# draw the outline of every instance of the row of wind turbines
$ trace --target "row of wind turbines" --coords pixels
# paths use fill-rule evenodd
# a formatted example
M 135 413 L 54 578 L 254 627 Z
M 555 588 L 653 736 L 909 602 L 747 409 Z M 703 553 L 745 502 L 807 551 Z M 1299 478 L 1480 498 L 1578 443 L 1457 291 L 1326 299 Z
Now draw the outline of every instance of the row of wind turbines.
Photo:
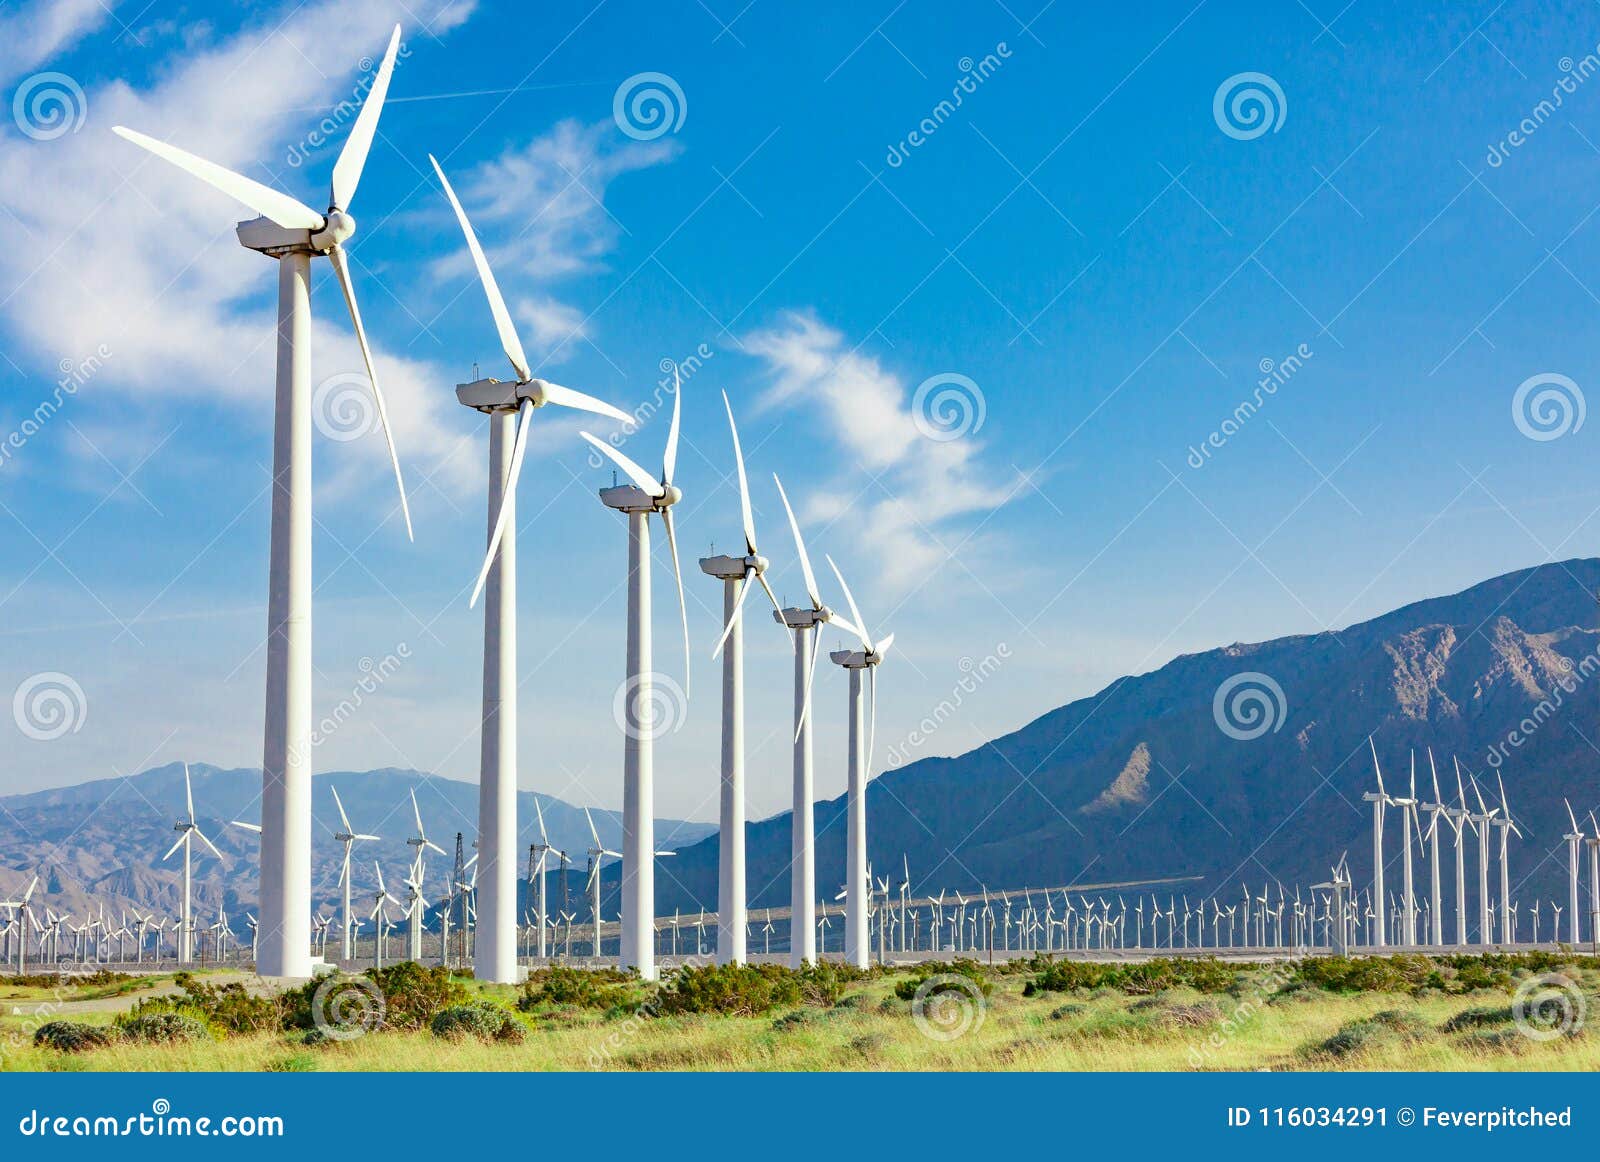
M 263 976 L 310 976 L 314 960 L 311 900 L 311 469 L 310 262 L 324 256 L 333 267 L 362 352 L 400 497 L 408 538 L 412 528 L 403 475 L 344 251 L 357 230 L 350 211 L 378 124 L 401 43 L 398 24 L 335 165 L 326 212 L 182 149 L 118 125 L 116 134 L 233 198 L 261 216 L 237 225 L 239 243 L 279 262 L 277 361 L 262 806 L 259 966 Z M 482 247 L 441 166 L 429 158 L 460 224 L 515 380 L 483 379 L 457 387 L 457 400 L 489 417 L 488 547 L 469 604 L 483 597 L 485 618 L 475 973 L 481 979 L 506 983 L 517 979 L 516 900 L 516 491 L 535 410 L 553 404 L 632 424 L 629 414 L 589 395 L 535 377 Z M 757 552 L 746 474 L 730 407 L 746 554 L 701 560 L 702 569 L 723 583 L 727 618 L 717 649 L 724 667 L 719 958 L 737 960 L 745 956 L 743 857 L 744 789 L 741 613 L 751 580 L 760 583 L 793 638 L 795 685 L 794 787 L 795 819 L 793 906 L 804 938 L 796 943 L 794 961 L 813 960 L 812 752 L 810 703 L 819 629 L 830 622 L 852 634 L 860 646 L 829 655 L 849 673 L 849 828 L 847 944 L 851 957 L 865 964 L 867 901 L 864 791 L 873 740 L 862 691 L 875 692 L 875 672 L 894 638 L 872 639 L 836 565 L 828 560 L 852 611 L 848 621 L 824 604 L 787 497 L 783 496 L 805 580 L 809 606 L 780 609 L 764 576 L 768 562 Z M 602 503 L 628 517 L 627 714 L 623 777 L 622 962 L 648 979 L 656 974 L 652 939 L 654 889 L 650 516 L 659 517 L 671 554 L 688 651 L 687 615 L 672 510 L 683 494 L 674 482 L 682 391 L 677 392 L 659 477 L 591 433 L 582 433 L 629 481 L 600 492 Z M 180 841 L 188 864 L 193 825 Z

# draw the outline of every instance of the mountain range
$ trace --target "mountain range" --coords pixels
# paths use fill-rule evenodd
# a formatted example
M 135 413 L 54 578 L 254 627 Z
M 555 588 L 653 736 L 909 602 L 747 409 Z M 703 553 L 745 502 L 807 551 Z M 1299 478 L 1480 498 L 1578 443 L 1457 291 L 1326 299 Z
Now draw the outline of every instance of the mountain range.
M 1179 656 L 1153 672 L 1124 678 L 959 756 L 925 758 L 879 774 L 868 786 L 869 852 L 877 876 L 897 885 L 908 862 L 913 894 L 1189 877 L 1189 896 L 1318 883 L 1346 851 L 1358 887 L 1371 882 L 1371 809 L 1361 796 L 1375 787 L 1371 746 L 1375 745 L 1390 794 L 1405 795 L 1415 760 L 1419 798 L 1431 799 L 1430 747 L 1447 802 L 1456 802 L 1455 758 L 1491 804 L 1500 803 L 1500 779 L 1524 838 L 1510 844 L 1516 897 L 1565 901 L 1565 797 L 1584 821 L 1600 799 L 1600 560 L 1587 557 L 1517 571 L 1344 628 Z M 131 777 L 0 799 L 0 896 L 42 867 L 54 907 L 81 907 L 91 896 L 176 911 L 177 859 L 159 864 L 182 806 L 182 768 L 169 766 Z M 411 855 L 402 840 L 413 828 L 406 790 L 415 787 L 430 837 L 449 850 L 459 830 L 471 845 L 477 787 L 414 772 L 381 770 L 321 775 L 314 782 L 316 896 L 325 904 L 335 897 L 338 859 L 330 785 L 337 785 L 356 827 L 387 837 L 358 849 L 366 887 L 374 857 L 397 876 Z M 259 772 L 193 767 L 200 824 L 226 857 L 199 860 L 200 913 L 254 907 L 255 835 L 223 824 L 229 818 L 255 819 Z M 657 863 L 657 914 L 716 907 L 717 843 L 712 826 L 661 820 L 657 839 L 677 855 Z M 750 906 L 787 906 L 790 818 L 787 812 L 746 826 Z M 816 804 L 818 895 L 831 900 L 843 881 L 845 804 L 842 796 Z M 588 833 L 580 808 L 540 795 L 552 841 L 574 859 L 568 890 L 581 898 Z M 617 864 L 602 868 L 603 911 L 617 915 Z M 614 812 L 594 812 L 604 846 L 617 848 L 621 827 Z M 533 792 L 518 802 L 522 844 L 533 841 Z M 1401 826 L 1391 814 L 1385 858 L 1399 868 Z M 440 886 L 449 861 L 434 856 L 430 882 Z M 1469 891 L 1475 892 L 1475 846 L 1468 834 Z M 1441 851 L 1449 852 L 1455 834 L 1442 822 Z M 845 755 L 817 755 L 821 772 Z M 788 779 L 787 769 L 748 776 Z M 880 680 L 894 681 L 892 657 Z

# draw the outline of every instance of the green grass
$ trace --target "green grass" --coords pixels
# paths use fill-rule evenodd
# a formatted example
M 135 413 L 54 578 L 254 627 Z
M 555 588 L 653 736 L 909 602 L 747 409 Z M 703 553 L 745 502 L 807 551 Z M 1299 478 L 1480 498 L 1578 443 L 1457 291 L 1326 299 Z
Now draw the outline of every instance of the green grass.
M 1187 983 L 1145 992 L 1146 974 L 1126 990 L 1108 985 L 1023 994 L 1036 973 L 1018 971 L 989 976 L 981 1021 L 951 1041 L 934 1040 L 923 1032 L 902 994 L 927 970 L 882 973 L 845 984 L 837 1004 L 815 996 L 753 1015 L 644 1014 L 632 1003 L 601 1007 L 543 1002 L 519 1006 L 528 1034 L 520 1043 L 436 1037 L 426 1030 L 373 1032 L 353 1040 L 307 1045 L 301 1032 L 236 1034 L 216 1041 L 154 1044 L 125 1041 L 74 1054 L 32 1046 L 32 1030 L 52 1016 L 108 1025 L 139 996 L 170 987 L 170 978 L 146 979 L 117 1006 L 62 1013 L 13 1015 L 10 997 L 0 1019 L 0 1070 L 210 1071 L 832 1070 L 1420 1070 L 1600 1070 L 1600 1034 L 1588 1032 L 1544 1042 L 1525 1037 L 1498 1015 L 1509 1008 L 1511 987 L 1480 987 L 1449 993 L 1430 986 L 1394 992 L 1385 987 L 1337 992 L 1286 979 L 1282 970 L 1246 969 L 1220 992 L 1202 975 L 1203 992 Z M 1600 1021 L 1600 970 L 1587 960 L 1565 968 L 1588 994 L 1592 1019 Z M 518 1011 L 519 990 L 462 982 L 472 996 Z

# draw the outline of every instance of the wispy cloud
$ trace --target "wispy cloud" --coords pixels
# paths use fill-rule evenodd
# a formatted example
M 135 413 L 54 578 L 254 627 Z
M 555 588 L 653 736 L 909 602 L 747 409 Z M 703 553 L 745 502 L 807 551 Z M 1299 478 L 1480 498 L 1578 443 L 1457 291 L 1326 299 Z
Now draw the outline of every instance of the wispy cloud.
M 852 530 L 878 566 L 883 582 L 894 587 L 912 587 L 946 563 L 954 546 L 967 536 L 957 518 L 993 511 L 1016 495 L 1020 481 L 1015 473 L 997 470 L 983 461 L 983 444 L 971 435 L 953 440 L 931 440 L 918 425 L 906 382 L 876 358 L 846 346 L 845 337 L 809 312 L 788 312 L 774 325 L 743 337 L 744 350 L 764 361 L 772 378 L 762 404 L 795 407 L 802 399 L 824 422 L 851 465 L 831 481 L 812 488 L 806 508 L 813 518 L 839 522 Z
M 7 13 L 0 13 L 0 81 L 7 81 L 48 61 L 56 54 L 69 49 L 112 17 L 118 0 L 36 0 L 31 4 L 18 7 Z

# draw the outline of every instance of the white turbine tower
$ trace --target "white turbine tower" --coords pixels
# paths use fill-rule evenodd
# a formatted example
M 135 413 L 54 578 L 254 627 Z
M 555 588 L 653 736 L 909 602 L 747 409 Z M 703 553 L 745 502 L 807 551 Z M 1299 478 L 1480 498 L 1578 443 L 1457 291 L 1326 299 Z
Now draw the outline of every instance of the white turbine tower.
M 1600 950 L 1600 821 L 1596 820 L 1595 814 L 1591 810 L 1590 815 L 1592 837 L 1587 840 L 1589 850 L 1591 942 L 1593 951 Z
M 689 648 L 686 604 L 671 509 L 683 496 L 673 482 L 680 428 L 682 384 L 674 390 L 674 405 L 659 480 L 609 444 L 584 431 L 582 437 L 616 464 L 632 482 L 600 490 L 602 503 L 627 515 L 629 528 L 627 666 L 623 697 L 625 746 L 623 790 L 623 833 L 620 966 L 637 969 L 642 979 L 656 980 L 654 926 L 653 743 L 661 728 L 671 725 L 655 702 L 652 650 L 649 516 L 660 515 L 667 538 L 680 602 L 685 652 L 685 700 L 689 689 Z
M 1479 876 L 1480 944 L 1487 945 L 1493 942 L 1491 903 L 1489 888 L 1489 828 L 1492 820 L 1499 808 L 1489 809 L 1484 802 L 1475 777 L 1468 775 L 1473 785 L 1479 808 L 1479 812 L 1468 817 L 1473 824 L 1478 841 L 1479 855 Z
M 1373 804 L 1373 856 L 1374 868 L 1373 895 L 1376 900 L 1384 900 L 1384 868 L 1383 835 L 1385 807 L 1394 801 L 1385 792 L 1373 737 L 1369 735 L 1369 745 L 1372 751 L 1378 787 L 1377 793 L 1363 793 L 1363 799 Z M 1380 906 L 1376 911 L 1374 945 L 1379 947 L 1387 945 L 1384 909 Z
M 169 858 L 181 847 L 183 851 L 183 879 L 178 953 L 180 963 L 190 963 L 193 957 L 192 868 L 192 840 L 197 837 L 221 860 L 222 854 L 197 826 L 188 764 L 184 762 L 184 771 L 187 817 L 176 822 L 173 829 L 179 833 L 179 838 L 163 856 L 163 861 Z
M 545 866 L 546 855 L 552 852 L 564 862 L 567 858 L 566 854 L 550 845 L 540 803 L 536 795 L 535 800 L 536 814 L 539 831 L 539 842 L 537 846 L 536 879 L 537 907 L 538 915 L 537 956 L 542 959 L 548 956 L 547 933 L 548 917 Z
M 1514 832 L 1520 840 L 1524 836 L 1511 817 L 1502 778 L 1497 770 L 1497 781 L 1501 799 L 1500 816 L 1492 822 L 1499 830 L 1500 895 L 1502 942 L 1507 945 L 1514 943 L 1514 920 L 1515 912 L 1510 900 L 1510 885 L 1508 861 L 1508 837 Z
M 1430 822 L 1424 839 L 1429 845 L 1430 891 L 1430 906 L 1429 910 L 1430 932 L 1429 942 L 1435 946 L 1444 945 L 1441 870 L 1439 855 L 1438 821 L 1441 813 L 1447 813 L 1440 793 L 1435 762 L 1430 747 L 1427 749 L 1433 788 L 1433 801 L 1421 806 L 1430 813 Z
M 832 651 L 829 658 L 849 673 L 848 775 L 847 794 L 847 886 L 845 940 L 845 962 L 859 968 L 868 968 L 870 957 L 868 918 L 870 887 L 867 859 L 866 781 L 870 777 L 875 739 L 877 668 L 893 643 L 893 633 L 876 642 L 870 636 L 852 594 L 836 563 L 826 556 L 851 611 L 851 622 L 835 617 L 834 622 L 857 636 L 861 649 Z M 864 713 L 863 671 L 867 673 L 871 702 L 870 719 Z M 887 919 L 887 889 L 885 885 L 885 915 Z
M 458 400 L 489 418 L 488 487 L 488 546 L 468 605 L 486 593 L 480 757 L 479 827 L 482 880 L 474 971 L 477 979 L 511 984 L 519 978 L 516 939 L 517 820 L 516 490 L 534 410 L 549 404 L 595 413 L 626 423 L 631 419 L 617 408 L 576 391 L 534 377 L 499 287 L 463 207 L 438 162 L 429 156 L 460 224 L 489 306 L 501 344 L 517 378 L 509 384 L 490 377 L 456 387 Z
M 312 490 L 310 324 L 310 263 L 313 256 L 326 255 L 340 284 L 363 356 L 400 493 L 401 511 L 410 537 L 411 525 L 399 464 L 343 249 L 357 227 L 349 210 L 373 139 L 399 47 L 400 29 L 397 24 L 371 88 L 333 170 L 328 212 L 317 212 L 296 199 L 194 155 L 119 126 L 114 132 L 196 177 L 263 216 L 237 225 L 239 243 L 279 261 L 277 370 L 268 616 L 260 878 L 262 944 L 258 970 L 265 976 L 299 978 L 311 976 L 311 600 Z
M 343 853 L 340 880 L 343 896 L 342 941 L 343 961 L 353 960 L 354 951 L 353 936 L 358 919 L 353 914 L 351 865 L 353 844 L 358 841 L 378 841 L 378 836 L 356 833 L 349 820 L 336 789 L 330 785 L 329 789 L 332 793 L 340 819 L 342 829 L 332 837 L 343 846 Z
M 584 810 L 592 838 L 592 847 L 588 850 L 589 864 L 589 874 L 585 889 L 590 894 L 594 932 L 593 957 L 599 959 L 601 947 L 601 859 L 606 856 L 622 859 L 621 853 L 605 849 L 600 842 L 590 811 L 586 806 Z
M 1581 852 L 1581 847 L 1585 837 L 1577 822 L 1569 801 L 1564 799 L 1572 829 L 1565 837 L 1568 844 L 1569 880 L 1569 941 L 1575 948 L 1581 940 L 1581 927 L 1579 917 L 1579 887 Z
M 724 393 L 737 474 L 745 552 L 741 557 L 719 555 L 698 560 L 703 572 L 723 582 L 724 628 L 712 656 L 723 656 L 722 733 L 719 832 L 719 899 L 716 946 L 718 963 L 745 963 L 747 950 L 747 910 L 745 864 L 745 773 L 742 606 L 753 579 L 761 585 L 776 610 L 782 610 L 764 575 L 768 562 L 757 549 L 745 462 L 730 403 Z
M 810 712 L 811 688 L 816 662 L 816 630 L 836 616 L 822 601 L 797 520 L 778 476 L 773 476 L 792 531 L 810 606 L 792 607 L 775 612 L 774 618 L 792 631 L 794 642 L 794 710 L 796 727 L 793 744 L 793 804 L 791 816 L 791 884 L 790 961 L 794 969 L 816 960 L 814 817 L 812 724 Z

